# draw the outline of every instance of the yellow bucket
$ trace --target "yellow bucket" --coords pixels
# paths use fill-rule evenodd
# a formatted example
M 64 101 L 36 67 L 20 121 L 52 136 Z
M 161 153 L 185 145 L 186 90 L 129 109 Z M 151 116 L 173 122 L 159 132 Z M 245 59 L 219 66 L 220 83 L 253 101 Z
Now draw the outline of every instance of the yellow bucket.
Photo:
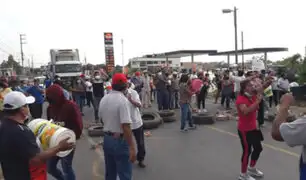
M 60 141 L 64 139 L 69 138 L 69 142 L 74 142 L 75 144 L 76 140 L 75 133 L 72 131 L 68 129 L 55 124 L 47 120 L 43 119 L 37 119 L 30 121 L 28 124 L 28 126 L 32 131 L 38 139 L 38 143 L 43 150 L 57 146 Z M 67 151 L 63 151 L 58 153 L 57 156 L 62 157 L 66 156 L 73 150 L 69 150 Z

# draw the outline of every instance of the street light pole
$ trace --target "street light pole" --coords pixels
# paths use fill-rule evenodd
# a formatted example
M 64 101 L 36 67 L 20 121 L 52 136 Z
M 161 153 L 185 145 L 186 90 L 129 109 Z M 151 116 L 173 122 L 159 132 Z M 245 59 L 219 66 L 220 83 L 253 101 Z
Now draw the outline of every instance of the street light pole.
M 124 73 L 124 43 L 122 38 L 121 40 L 121 49 L 122 47 L 121 51 L 122 49 L 122 55 L 121 53 L 122 57 L 122 73 Z
M 241 51 L 242 55 L 242 68 L 244 71 L 244 35 L 242 30 L 241 33 L 241 47 L 242 53 Z
M 237 53 L 238 49 L 238 42 L 237 27 L 237 9 L 235 6 L 233 11 L 234 15 L 234 21 L 235 35 L 235 62 L 238 66 L 238 51 Z
M 235 41 L 235 63 L 238 64 L 238 42 L 237 38 L 238 40 L 237 27 L 237 10 L 238 10 L 235 6 L 234 9 L 223 9 L 222 12 L 225 13 L 233 13 L 234 17 L 234 25 Z

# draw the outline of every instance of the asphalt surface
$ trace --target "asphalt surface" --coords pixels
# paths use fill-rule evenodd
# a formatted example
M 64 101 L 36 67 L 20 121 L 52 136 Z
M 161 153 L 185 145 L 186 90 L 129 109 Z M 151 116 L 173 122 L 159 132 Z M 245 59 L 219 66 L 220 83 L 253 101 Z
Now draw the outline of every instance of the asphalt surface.
M 208 180 L 237 179 L 240 169 L 241 144 L 237 136 L 236 124 L 235 120 L 224 122 L 217 122 L 213 125 L 209 126 L 200 126 L 195 130 L 185 133 L 179 132 L 179 111 L 177 110 L 176 115 L 178 120 L 176 122 L 163 124 L 157 129 L 151 130 L 152 136 L 146 138 L 146 149 L 147 153 L 145 161 L 147 168 L 143 169 L 139 168 L 135 165 L 133 172 L 133 180 L 154 180 L 158 179 L 165 180 L 170 179 L 183 180 L 187 179 L 196 180 L 210 179 Z M 265 175 L 263 179 L 268 180 L 279 180 L 298 179 L 298 164 L 300 148 L 291 148 L 282 143 L 274 141 L 270 136 L 271 124 L 267 122 L 263 132 L 265 138 L 263 150 L 257 166 Z M 102 138 L 90 138 L 86 136 L 86 130 L 84 130 L 84 136 L 77 143 L 77 148 L 74 160 L 74 168 L 76 173 L 77 179 L 84 180 L 98 179 L 103 180 L 104 171 L 103 152 L 101 148 L 94 150 L 90 150 L 91 143 L 100 141 Z M 83 119 L 86 122 L 93 120 L 93 110 L 89 108 L 84 108 L 85 115 Z M 207 108 L 209 112 L 215 112 L 219 105 L 215 105 L 210 100 L 207 104 Z

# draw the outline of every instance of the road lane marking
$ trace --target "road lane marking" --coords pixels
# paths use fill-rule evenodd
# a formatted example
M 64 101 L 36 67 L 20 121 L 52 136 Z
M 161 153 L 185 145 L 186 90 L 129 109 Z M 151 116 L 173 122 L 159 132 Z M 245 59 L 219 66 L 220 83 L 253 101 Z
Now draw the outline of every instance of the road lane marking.
M 271 145 L 270 144 L 262 143 L 263 146 L 276 151 L 284 153 L 291 156 L 299 158 L 300 156 L 300 155 L 294 152 L 286 150 L 282 148 Z M 226 131 L 222 129 L 210 126 L 205 126 L 205 127 L 210 129 L 221 133 L 226 134 L 233 137 L 239 138 L 239 136 L 238 135 L 228 131 Z
M 99 159 L 94 160 L 92 166 L 92 175 L 96 178 L 94 179 L 104 180 L 104 175 L 101 175 L 99 172 L 99 168 L 101 168 L 101 164 L 104 160 L 104 154 L 100 147 L 94 149 L 95 153 L 99 156 Z M 90 146 L 95 145 L 93 144 L 97 144 L 96 143 L 92 138 L 88 136 L 84 133 L 83 132 L 83 137 L 85 137 Z

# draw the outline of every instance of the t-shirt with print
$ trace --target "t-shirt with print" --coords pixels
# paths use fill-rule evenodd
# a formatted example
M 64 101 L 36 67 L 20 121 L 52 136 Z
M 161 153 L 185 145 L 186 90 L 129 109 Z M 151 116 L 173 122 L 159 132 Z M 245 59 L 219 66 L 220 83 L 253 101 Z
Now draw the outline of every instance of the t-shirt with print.
M 249 98 L 243 95 L 239 95 L 237 98 L 236 103 L 236 105 L 238 113 L 238 130 L 243 131 L 248 131 L 255 130 L 257 127 L 256 114 L 257 116 L 257 110 L 250 112 L 247 114 L 246 115 L 242 113 L 238 107 L 240 105 L 244 104 L 248 107 L 255 103 L 257 97 L 255 96 L 251 96 L 253 97 Z
M 46 164 L 37 165 L 35 166 L 30 164 L 30 160 L 34 157 L 41 151 L 37 144 L 35 135 L 32 132 L 26 125 L 18 123 L 12 120 L 8 119 L 3 119 L 0 126 L 0 160 L 3 173 L 5 180 L 47 180 Z

